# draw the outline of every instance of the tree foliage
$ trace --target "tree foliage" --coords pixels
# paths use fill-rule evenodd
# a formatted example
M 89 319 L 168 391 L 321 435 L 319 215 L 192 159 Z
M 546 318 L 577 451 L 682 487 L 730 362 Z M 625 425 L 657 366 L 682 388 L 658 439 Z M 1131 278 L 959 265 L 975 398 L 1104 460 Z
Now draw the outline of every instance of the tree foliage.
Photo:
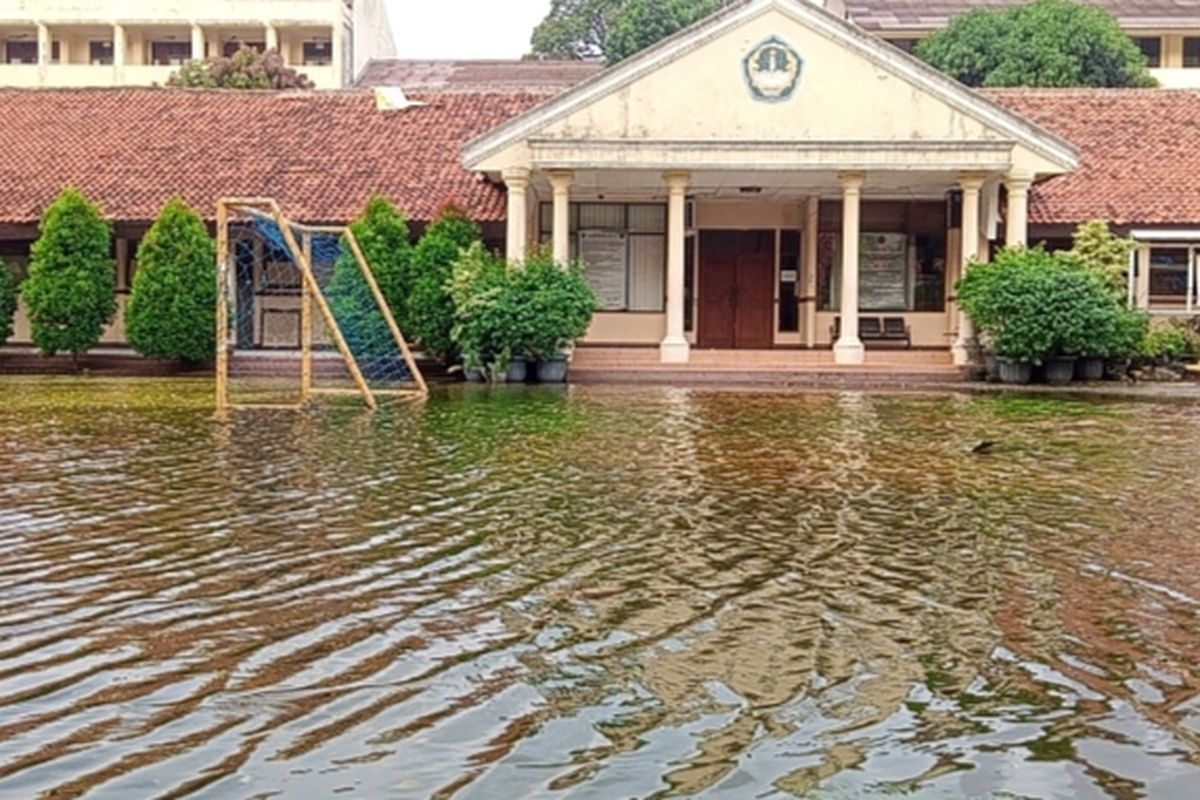
M 532 39 L 532 55 L 541 58 L 576 59 L 604 59 L 610 64 L 627 58 L 728 4 L 732 0 L 552 0 L 552 7 L 546 18 L 535 29 Z
M 9 266 L 0 259 L 0 345 L 4 344 L 13 332 L 13 318 L 18 305 L 19 293 L 17 283 Z
M 64 351 L 76 355 L 85 352 L 97 343 L 115 311 L 115 269 L 111 256 L 111 228 L 98 207 L 92 203 L 78 189 L 68 188 L 47 209 L 40 225 L 40 236 L 32 247 L 29 274 L 21 289 L 29 310 L 33 341 L 44 354 L 51 355 Z
M 608 64 L 615 64 L 651 46 L 716 11 L 722 4 L 717 0 L 625 0 L 620 13 L 616 18 L 605 41 L 605 57 Z
M 1148 72 L 1144 55 L 1107 11 L 1093 6 L 1077 4 L 1063 0 L 1038 0 L 1032 3 L 998 9 L 976 8 L 952 20 L 948 27 L 918 44 L 917 56 L 969 86 L 1000 87 L 1026 86 L 1059 87 L 1139 87 L 1156 85 Z
M 215 314 L 216 290 L 215 245 L 203 221 L 180 197 L 168 202 L 142 241 L 137 252 L 138 268 L 125 314 L 127 340 L 136 351 L 148 357 L 198 362 L 212 358 L 215 352 Z
M 306 90 L 314 88 L 313 82 L 305 75 L 286 65 L 281 54 L 275 49 L 262 52 L 244 45 L 230 57 L 222 56 L 188 61 L 169 77 L 168 85 L 176 87 L 197 88 L 223 88 L 247 90 L 280 90 L 297 89 Z
M 406 332 L 419 342 L 426 353 L 446 361 L 451 361 L 456 353 L 452 333 L 455 321 L 453 301 L 448 290 L 455 263 L 472 244 L 480 240 L 481 229 L 458 208 L 448 205 L 441 212 L 414 249 L 412 260 L 412 289 L 409 296 L 405 318 Z

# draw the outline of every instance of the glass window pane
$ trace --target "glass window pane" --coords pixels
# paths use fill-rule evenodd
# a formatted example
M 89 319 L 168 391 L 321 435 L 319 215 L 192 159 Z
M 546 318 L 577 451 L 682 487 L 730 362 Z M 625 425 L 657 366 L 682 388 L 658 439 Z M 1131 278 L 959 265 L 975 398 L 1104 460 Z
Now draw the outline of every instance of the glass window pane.
M 1185 298 L 1187 293 L 1188 271 L 1189 258 L 1187 248 L 1152 248 L 1150 252 L 1150 293 L 1152 297 L 1165 298 Z
M 552 203 L 544 203 L 540 203 L 539 212 L 539 229 L 543 237 L 547 237 L 552 233 L 553 225 L 553 207 Z
M 664 307 L 665 255 L 665 237 L 657 235 L 635 235 L 630 237 L 630 287 L 629 306 L 631 310 L 642 311 L 662 311 Z
M 586 203 L 579 206 L 579 219 L 578 226 L 580 230 L 624 230 L 626 205 L 618 204 L 608 204 Z
M 1183 66 L 1186 68 L 1200 68 L 1200 37 L 1185 37 L 1183 40 Z
M 1161 59 L 1162 41 L 1161 37 L 1141 37 L 1133 39 L 1146 58 L 1148 67 L 1153 68 L 1157 68 L 1161 66 Z
M 666 207 L 662 205 L 630 205 L 629 210 L 629 228 L 631 232 L 650 233 L 666 233 Z

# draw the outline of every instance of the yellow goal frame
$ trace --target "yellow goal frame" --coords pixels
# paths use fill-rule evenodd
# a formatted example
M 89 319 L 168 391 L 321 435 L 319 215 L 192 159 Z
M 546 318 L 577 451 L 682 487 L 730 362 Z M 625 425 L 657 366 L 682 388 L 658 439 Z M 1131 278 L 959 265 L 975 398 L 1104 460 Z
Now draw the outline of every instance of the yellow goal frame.
M 368 408 L 377 410 L 379 392 L 369 386 L 317 282 L 311 263 L 311 235 L 336 235 L 344 238 L 375 301 L 406 363 L 415 385 L 413 389 L 393 390 L 391 394 L 422 397 L 428 394 L 428 387 L 356 237 L 349 226 L 313 226 L 294 222 L 284 216 L 278 203 L 272 198 L 228 198 L 218 201 L 216 216 L 217 241 L 216 376 L 216 403 L 218 410 L 230 409 L 229 384 L 229 357 L 233 342 L 229 324 L 230 315 L 229 300 L 236 278 L 229 229 L 230 221 L 237 215 L 248 216 L 276 224 L 281 232 L 286 246 L 301 276 L 300 405 L 306 403 L 318 395 L 344 395 L 348 391 L 313 387 L 313 311 L 316 307 L 355 384 L 352 394 L 359 394 Z M 296 239 L 295 231 L 302 233 L 304 246 Z

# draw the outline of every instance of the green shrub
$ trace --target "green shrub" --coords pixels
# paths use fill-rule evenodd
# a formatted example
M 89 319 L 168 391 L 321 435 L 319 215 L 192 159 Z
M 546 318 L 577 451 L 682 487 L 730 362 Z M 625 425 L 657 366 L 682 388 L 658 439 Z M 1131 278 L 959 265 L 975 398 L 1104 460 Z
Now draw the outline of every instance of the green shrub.
M 411 247 L 407 221 L 390 201 L 380 196 L 374 196 L 369 202 L 362 215 L 350 226 L 384 298 L 399 323 L 402 319 L 410 288 Z M 352 352 L 357 355 L 383 357 L 394 355 L 397 349 L 394 337 L 347 242 L 343 241 L 326 292 L 332 312 Z
M 1129 334 L 1122 326 L 1123 308 L 1098 275 L 1082 270 L 1065 255 L 1049 253 L 1041 249 L 1016 248 L 1001 251 L 992 263 L 973 265 L 957 287 L 959 301 L 998 355 L 1037 364 L 1054 355 L 1108 356 L 1124 344 L 1122 337 Z
M 1123 308 L 1118 316 L 1117 330 L 1113 342 L 1113 347 L 1108 355 L 1114 358 L 1125 359 L 1132 359 L 1142 354 L 1144 342 L 1149 330 L 1149 316 L 1144 312 Z
M 419 342 L 425 353 L 449 363 L 455 358 L 455 345 L 452 333 L 455 322 L 455 307 L 447 287 L 452 277 L 455 263 L 469 247 L 480 239 L 481 232 L 478 226 L 455 207 L 445 207 L 412 252 L 412 289 L 409 296 L 405 318 L 405 332 Z
M 1082 270 L 1098 275 L 1109 289 L 1123 303 L 1127 295 L 1130 257 L 1136 246 L 1132 240 L 1114 236 L 1105 220 L 1093 220 L 1080 225 L 1073 234 L 1073 247 L 1067 254 Z
M 506 262 L 490 253 L 478 242 L 469 247 L 454 265 L 449 286 L 449 293 L 455 312 L 452 338 L 465 366 L 478 368 L 497 361 L 506 364 L 513 352 L 517 326 L 512 319 L 518 314 L 510 305 L 512 298 L 508 271 Z
M 599 305 L 595 294 L 583 276 L 583 267 L 577 263 L 565 267 L 557 263 L 549 251 L 542 250 L 522 264 L 513 267 L 512 282 L 521 313 L 519 332 L 515 345 L 519 354 L 540 358 L 551 358 L 559 356 L 586 332 Z
M 12 272 L 6 263 L 0 260 L 0 345 L 4 344 L 13 333 L 13 320 L 18 304 L 19 293 L 17 284 Z
M 1180 327 L 1176 325 L 1169 325 L 1155 328 L 1147 332 L 1142 342 L 1141 353 L 1144 357 L 1153 360 L 1165 360 L 1175 362 L 1189 358 L 1194 354 L 1193 345 L 1187 333 Z
M 216 290 L 215 246 L 201 218 L 179 197 L 168 202 L 142 241 L 137 253 L 138 268 L 125 314 L 127 340 L 136 351 L 148 357 L 183 360 L 197 362 L 212 358 L 215 352 L 215 314 Z
M 96 345 L 115 311 L 115 269 L 111 256 L 111 228 L 98 207 L 92 203 L 77 189 L 67 188 L 46 211 L 39 228 L 40 236 L 33 246 L 28 276 L 21 290 L 29 310 L 33 341 L 44 354 L 51 355 L 63 351 L 78 355 Z

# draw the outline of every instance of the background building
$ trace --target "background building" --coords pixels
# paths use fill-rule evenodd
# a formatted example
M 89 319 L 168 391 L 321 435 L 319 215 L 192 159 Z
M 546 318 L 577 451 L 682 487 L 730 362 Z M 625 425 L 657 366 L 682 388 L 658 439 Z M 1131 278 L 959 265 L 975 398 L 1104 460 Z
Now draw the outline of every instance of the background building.
M 1087 4 L 1100 7 L 1112 13 L 1122 28 L 1139 46 L 1147 57 L 1151 73 L 1167 88 L 1200 88 L 1200 6 L 1186 0 L 1082 0 Z M 978 7 L 1001 8 L 1018 5 L 1029 0 L 837 0 L 825 4 L 834 12 L 841 5 L 847 18 L 911 53 L 918 41 L 947 26 L 953 17 Z
M 161 84 L 187 59 L 230 54 L 243 45 L 261 49 L 278 48 L 288 64 L 308 75 L 319 88 L 337 88 L 351 84 L 361 67 L 371 59 L 394 55 L 392 35 L 382 0 L 83 0 L 0 0 L 0 85 L 16 87 L 96 87 Z

